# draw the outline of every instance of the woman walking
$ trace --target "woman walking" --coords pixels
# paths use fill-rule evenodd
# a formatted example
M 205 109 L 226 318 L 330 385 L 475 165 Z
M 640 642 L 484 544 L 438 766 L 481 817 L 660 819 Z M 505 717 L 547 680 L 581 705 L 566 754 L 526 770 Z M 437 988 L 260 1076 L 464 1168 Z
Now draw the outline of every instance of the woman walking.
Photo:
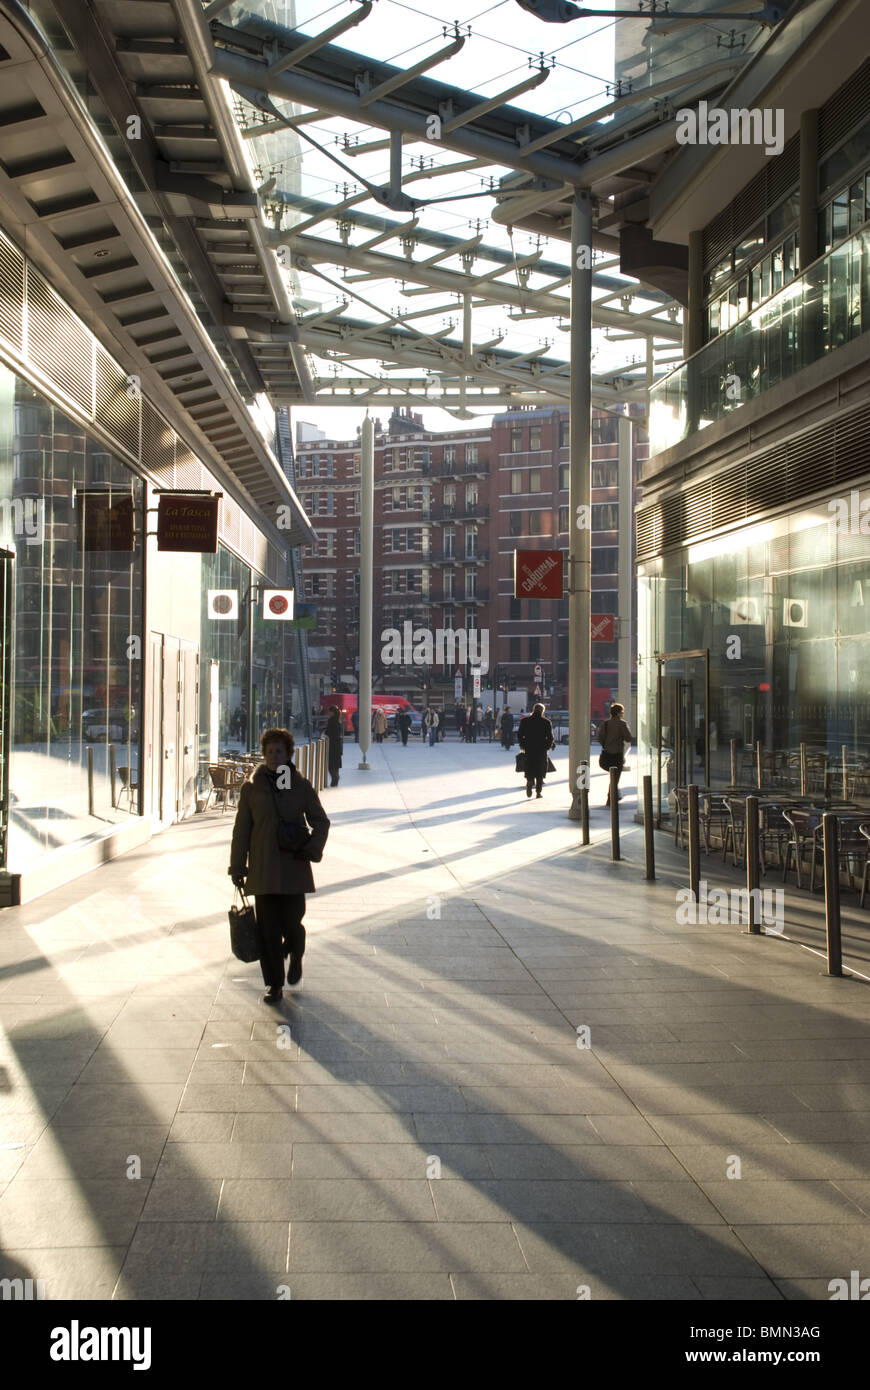
M 342 763 L 343 737 L 340 709 L 333 705 L 330 709 L 324 732 L 329 741 L 328 754 L 328 769 L 331 781 L 330 786 L 337 786 L 339 782 L 339 773 Z
M 375 709 L 372 718 L 372 727 L 376 743 L 382 743 L 384 735 L 387 729 L 387 718 L 382 708 L 379 707 Z
M 305 893 L 316 891 L 310 864 L 321 861 L 330 823 L 314 789 L 292 763 L 294 740 L 288 729 L 272 728 L 262 734 L 261 745 L 264 761 L 241 789 L 232 838 L 229 874 L 234 884 L 253 895 L 261 951 L 260 963 L 267 990 L 263 1001 L 272 1004 L 281 1001 L 284 981 L 284 959 L 288 956 L 287 985 L 300 983 L 306 935 L 302 920 L 306 909 Z
M 603 750 L 599 758 L 599 764 L 607 773 L 613 767 L 618 768 L 617 783 L 623 770 L 625 750 L 635 741 L 635 737 L 624 720 L 624 706 L 619 703 L 612 703 L 610 709 L 610 717 L 599 726 L 598 738 Z M 608 790 L 606 805 L 610 805 L 610 794 Z M 622 800 L 622 793 L 617 790 L 617 799 Z

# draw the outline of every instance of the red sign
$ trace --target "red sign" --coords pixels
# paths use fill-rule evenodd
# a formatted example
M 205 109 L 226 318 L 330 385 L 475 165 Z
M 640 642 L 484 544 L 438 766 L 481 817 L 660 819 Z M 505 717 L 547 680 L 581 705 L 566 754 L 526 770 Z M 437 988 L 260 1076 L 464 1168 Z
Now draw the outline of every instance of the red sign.
M 563 595 L 563 552 L 559 550 L 518 550 L 514 551 L 514 581 L 515 587 L 514 598 L 542 598 L 561 599 Z
M 157 532 L 158 550 L 215 553 L 217 549 L 218 509 L 218 497 L 177 493 L 162 493 L 159 498 Z
M 615 637 L 615 616 L 611 614 L 591 614 L 591 641 L 613 641 Z

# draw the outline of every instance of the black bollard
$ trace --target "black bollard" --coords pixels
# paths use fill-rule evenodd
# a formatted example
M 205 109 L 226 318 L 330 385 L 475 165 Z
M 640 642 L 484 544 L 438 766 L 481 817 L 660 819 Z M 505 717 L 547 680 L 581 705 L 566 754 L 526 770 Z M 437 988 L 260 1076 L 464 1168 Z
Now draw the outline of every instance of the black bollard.
M 582 845 L 588 845 L 590 842 L 589 819 L 589 793 L 588 788 L 583 787 L 580 792 Z
M 696 784 L 691 784 L 688 788 L 689 867 L 690 888 L 697 905 L 700 899 L 700 849 L 698 788 Z
M 759 825 L 759 802 L 757 797 L 748 796 L 745 805 L 745 836 L 748 912 L 748 934 L 760 934 L 759 910 L 758 901 L 760 894 Z
M 643 775 L 643 808 L 645 843 L 645 879 L 650 880 L 655 880 L 654 825 L 653 812 L 652 775 Z
M 838 831 L 838 817 L 832 813 L 824 813 L 823 818 L 823 832 L 826 930 L 828 970 L 828 975 L 842 977 L 842 959 L 841 936 Z
M 611 767 L 609 772 L 610 792 L 610 812 L 611 828 L 612 860 L 617 861 L 621 859 L 619 832 L 618 785 L 619 769 Z

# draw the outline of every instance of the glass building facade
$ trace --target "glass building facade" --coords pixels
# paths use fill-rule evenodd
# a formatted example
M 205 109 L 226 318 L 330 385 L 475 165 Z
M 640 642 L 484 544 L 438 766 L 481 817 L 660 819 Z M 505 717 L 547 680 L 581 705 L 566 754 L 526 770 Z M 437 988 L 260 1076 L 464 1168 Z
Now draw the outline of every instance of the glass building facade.
M 3 864 L 22 870 L 43 854 L 103 830 L 130 813 L 123 786 L 136 779 L 141 711 L 142 537 L 138 524 L 132 550 L 109 549 L 118 539 L 95 523 L 107 505 L 141 519 L 144 484 L 118 458 L 15 373 L 0 365 L 0 541 L 4 593 Z
M 654 797 L 661 786 L 662 808 L 672 787 L 695 782 L 716 786 L 756 781 L 760 746 L 764 785 L 799 787 L 802 744 L 808 790 L 840 792 L 845 769 L 847 794 L 870 793 L 870 539 L 870 490 L 848 489 L 772 520 L 667 553 L 639 565 L 638 711 L 639 775 L 652 774 Z

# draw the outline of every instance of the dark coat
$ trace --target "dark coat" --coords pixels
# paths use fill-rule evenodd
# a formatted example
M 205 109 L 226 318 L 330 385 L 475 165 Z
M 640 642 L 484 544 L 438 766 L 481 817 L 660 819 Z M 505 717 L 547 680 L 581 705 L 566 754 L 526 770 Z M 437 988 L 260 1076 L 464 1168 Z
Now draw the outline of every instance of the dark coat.
M 328 769 L 331 776 L 336 776 L 342 763 L 343 735 L 339 715 L 329 715 L 324 732 L 329 741 L 328 756 Z
M 547 773 L 547 759 L 548 751 L 555 746 L 551 722 L 543 716 L 531 714 L 520 720 L 517 736 L 519 745 L 526 755 L 526 779 L 545 778 Z
M 499 721 L 502 733 L 513 732 L 514 726 L 514 716 L 512 710 L 505 709 L 502 714 Z
M 250 894 L 303 894 L 315 891 L 311 862 L 321 860 L 330 824 L 312 784 L 300 775 L 291 763 L 291 786 L 273 790 L 265 764 L 261 764 L 241 789 L 231 844 L 230 871 L 233 877 L 246 877 L 246 891 Z M 297 854 L 281 851 L 278 842 L 279 818 L 311 829 L 311 838 Z

